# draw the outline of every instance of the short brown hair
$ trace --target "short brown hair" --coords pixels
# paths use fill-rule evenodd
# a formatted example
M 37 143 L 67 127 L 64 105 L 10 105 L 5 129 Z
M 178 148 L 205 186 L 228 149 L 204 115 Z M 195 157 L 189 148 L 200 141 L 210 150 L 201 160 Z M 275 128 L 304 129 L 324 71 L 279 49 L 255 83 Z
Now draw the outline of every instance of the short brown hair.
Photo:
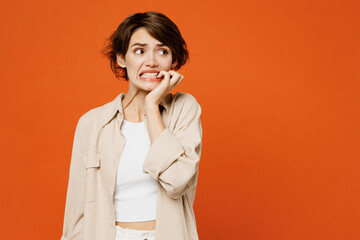
M 126 69 L 121 67 L 117 64 L 117 54 L 125 56 L 129 46 L 130 39 L 135 30 L 141 27 L 144 27 L 150 35 L 171 49 L 172 53 L 172 63 L 177 62 L 176 66 L 173 68 L 176 70 L 180 69 L 189 59 L 189 55 L 186 44 L 178 28 L 168 17 L 161 13 L 152 11 L 141 13 L 135 13 L 130 15 L 122 22 L 120 24 L 117 29 L 107 40 L 107 44 L 100 52 L 110 59 L 110 66 L 112 70 L 117 78 L 123 78 L 127 81 L 129 80 Z

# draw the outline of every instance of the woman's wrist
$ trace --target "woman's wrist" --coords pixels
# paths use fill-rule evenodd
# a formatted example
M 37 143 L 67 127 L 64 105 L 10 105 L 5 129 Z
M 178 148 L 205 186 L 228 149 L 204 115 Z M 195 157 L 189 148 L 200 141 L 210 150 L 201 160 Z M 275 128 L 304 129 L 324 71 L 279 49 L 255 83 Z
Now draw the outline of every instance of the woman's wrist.
M 151 102 L 145 102 L 145 114 L 148 115 L 155 111 L 159 110 L 159 106 L 155 103 Z

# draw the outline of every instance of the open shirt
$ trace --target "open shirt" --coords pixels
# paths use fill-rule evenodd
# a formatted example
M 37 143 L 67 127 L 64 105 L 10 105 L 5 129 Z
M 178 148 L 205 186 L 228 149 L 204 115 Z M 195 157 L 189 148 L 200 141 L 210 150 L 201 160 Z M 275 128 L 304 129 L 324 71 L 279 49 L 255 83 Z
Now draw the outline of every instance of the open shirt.
M 73 143 L 66 200 L 63 228 L 61 240 L 114 240 L 116 235 L 115 212 L 113 201 L 117 169 L 125 142 L 125 138 L 121 132 L 121 126 L 124 116 L 121 102 L 126 93 L 121 93 L 113 100 L 99 107 L 90 110 L 81 116 L 77 123 Z M 201 107 L 194 97 L 188 93 L 177 92 L 176 94 L 168 93 L 160 103 L 159 108 L 165 127 L 160 136 L 151 144 L 147 155 L 144 161 L 142 170 L 156 180 L 158 184 L 155 235 L 155 240 L 197 240 L 198 236 L 193 208 L 197 183 L 202 144 Z M 144 121 L 147 129 L 147 119 L 145 115 Z

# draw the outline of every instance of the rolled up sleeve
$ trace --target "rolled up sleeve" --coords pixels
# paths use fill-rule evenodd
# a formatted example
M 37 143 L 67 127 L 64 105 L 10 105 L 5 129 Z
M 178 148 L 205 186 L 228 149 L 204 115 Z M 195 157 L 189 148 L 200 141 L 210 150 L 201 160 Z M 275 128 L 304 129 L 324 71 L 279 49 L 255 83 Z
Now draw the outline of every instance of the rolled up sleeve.
M 200 118 L 201 112 L 201 107 L 192 95 L 186 95 L 188 96 L 180 113 L 174 131 L 171 131 L 167 128 L 165 128 L 158 138 L 150 145 L 150 148 L 143 165 L 143 172 L 151 175 L 154 179 L 158 180 L 161 185 L 166 191 L 169 197 L 175 199 L 179 198 L 189 190 L 197 186 L 197 181 L 199 162 L 201 156 L 202 138 L 202 127 Z

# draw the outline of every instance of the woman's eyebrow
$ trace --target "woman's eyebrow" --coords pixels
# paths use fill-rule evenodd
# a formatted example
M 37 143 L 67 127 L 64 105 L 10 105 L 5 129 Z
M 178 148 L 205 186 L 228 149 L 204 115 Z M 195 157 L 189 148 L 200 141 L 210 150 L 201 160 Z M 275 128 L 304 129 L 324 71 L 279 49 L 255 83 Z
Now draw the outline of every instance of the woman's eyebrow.
M 136 46 L 147 46 L 147 44 L 145 43 L 135 43 L 131 45 L 131 47 Z M 158 43 L 160 44 L 156 44 L 156 46 L 161 47 L 166 46 L 162 43 Z

